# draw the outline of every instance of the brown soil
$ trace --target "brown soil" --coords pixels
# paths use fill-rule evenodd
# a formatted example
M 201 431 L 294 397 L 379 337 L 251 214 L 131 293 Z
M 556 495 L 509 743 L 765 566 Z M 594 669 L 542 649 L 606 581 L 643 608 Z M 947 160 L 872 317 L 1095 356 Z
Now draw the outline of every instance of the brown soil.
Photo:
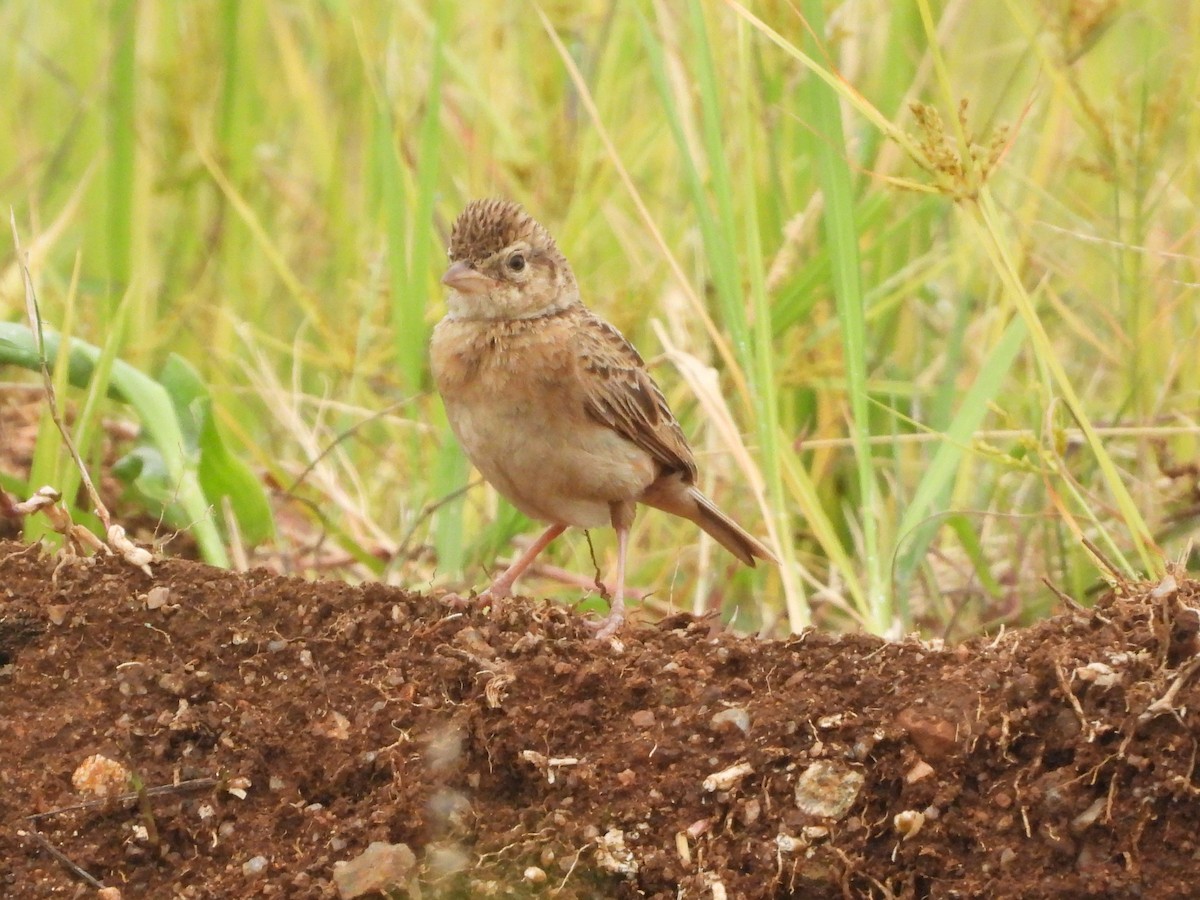
M 126 897 L 335 897 L 334 864 L 357 857 L 373 841 L 406 843 L 418 860 L 404 895 L 608 897 L 1194 897 L 1200 870 L 1197 649 L 1200 584 L 1184 581 L 1119 589 L 1089 611 L 1073 610 L 1032 627 L 953 648 L 811 632 L 786 642 L 754 641 L 684 615 L 626 631 L 622 648 L 598 645 L 571 611 L 527 599 L 465 608 L 383 586 L 304 582 L 260 572 L 238 575 L 183 561 L 158 561 L 152 577 L 112 559 L 63 563 L 11 542 L 0 549 L 0 896 L 28 898 L 95 894 L 48 847 Z M 146 789 L 138 799 L 93 800 L 72 788 L 72 774 L 93 753 L 119 761 Z

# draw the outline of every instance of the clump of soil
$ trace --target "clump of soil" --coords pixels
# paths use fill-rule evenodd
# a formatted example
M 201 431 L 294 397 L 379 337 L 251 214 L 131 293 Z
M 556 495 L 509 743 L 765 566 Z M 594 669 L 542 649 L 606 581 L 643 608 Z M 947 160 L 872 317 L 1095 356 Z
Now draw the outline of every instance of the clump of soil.
M 597 644 L 575 614 L 531 599 L 463 607 L 390 588 L 229 573 L 186 561 L 158 561 L 152 578 L 113 559 L 63 562 L 10 542 L 0 553 L 0 895 L 30 898 L 71 895 L 86 875 L 131 897 L 336 897 L 335 864 L 359 857 L 372 841 L 408 845 L 417 860 L 399 887 L 413 896 L 700 897 L 1193 897 L 1200 868 L 1198 584 L 1185 579 L 1117 588 L 1090 610 L 1074 609 L 1038 625 L 953 648 L 811 632 L 787 641 L 758 641 L 684 615 L 625 631 L 622 648 Z M 117 763 L 141 789 L 102 800 L 76 791 L 80 765 L 97 753 Z

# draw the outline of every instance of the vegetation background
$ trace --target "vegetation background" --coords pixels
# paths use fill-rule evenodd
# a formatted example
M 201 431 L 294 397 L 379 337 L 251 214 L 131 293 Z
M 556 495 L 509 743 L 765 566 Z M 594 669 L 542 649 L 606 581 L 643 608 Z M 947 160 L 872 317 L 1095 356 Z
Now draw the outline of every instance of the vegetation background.
M 1042 577 L 1078 599 L 1116 573 L 1156 572 L 1189 552 L 1200 508 L 1197 468 L 1200 401 L 1197 204 L 1200 169 L 1200 5 L 1172 0 L 753 2 L 613 0 L 525 3 L 72 0 L 0 4 L 0 190 L 29 262 L 51 358 L 69 359 L 49 329 L 90 344 L 57 370 L 58 400 L 84 460 L 98 473 L 113 465 L 111 418 L 139 421 L 142 437 L 115 462 L 125 506 L 163 516 L 162 536 L 186 526 L 214 562 L 270 562 L 303 573 L 386 580 L 413 588 L 474 585 L 533 528 L 471 475 L 430 389 L 425 340 L 443 305 L 439 280 L 448 225 L 467 199 L 497 194 L 519 200 L 558 237 L 591 304 L 641 347 L 697 449 L 705 491 L 775 548 L 785 565 L 744 571 L 690 525 L 649 511 L 635 525 L 631 579 L 655 609 L 721 609 L 741 627 L 776 633 L 808 624 L 954 635 L 1043 613 L 1054 599 Z M 29 472 L 0 464 L 0 487 L 21 500 L 43 483 L 62 489 L 79 521 L 94 522 L 40 392 L 18 257 L 7 240 L 0 259 L 0 404 L 41 403 Z M 525 590 L 576 602 L 593 569 L 588 543 L 578 532 L 561 539 Z M 600 569 L 610 570 L 615 544 L 608 530 L 592 536 Z M 49 527 L 31 516 L 28 537 Z

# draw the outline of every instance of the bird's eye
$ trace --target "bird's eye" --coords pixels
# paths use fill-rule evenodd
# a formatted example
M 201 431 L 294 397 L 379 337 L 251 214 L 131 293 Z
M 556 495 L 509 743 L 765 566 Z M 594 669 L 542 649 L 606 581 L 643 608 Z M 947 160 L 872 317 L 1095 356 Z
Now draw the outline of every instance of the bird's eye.
M 507 264 L 510 269 L 515 272 L 520 272 L 525 268 L 526 264 L 524 256 L 519 253 L 515 253 L 507 259 Z

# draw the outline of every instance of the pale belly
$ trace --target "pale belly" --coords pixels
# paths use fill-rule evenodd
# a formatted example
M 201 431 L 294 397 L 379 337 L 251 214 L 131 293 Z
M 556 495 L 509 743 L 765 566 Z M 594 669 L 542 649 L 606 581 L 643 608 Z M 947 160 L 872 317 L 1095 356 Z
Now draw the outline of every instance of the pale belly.
M 447 399 L 446 408 L 455 432 L 468 457 L 487 481 L 527 516 L 544 521 L 586 528 L 610 525 L 612 503 L 636 500 L 656 476 L 656 467 L 648 454 L 614 431 L 594 422 L 580 412 L 570 416 L 553 397 L 542 403 L 529 397 L 523 404 L 493 395 L 488 403 L 458 403 Z

